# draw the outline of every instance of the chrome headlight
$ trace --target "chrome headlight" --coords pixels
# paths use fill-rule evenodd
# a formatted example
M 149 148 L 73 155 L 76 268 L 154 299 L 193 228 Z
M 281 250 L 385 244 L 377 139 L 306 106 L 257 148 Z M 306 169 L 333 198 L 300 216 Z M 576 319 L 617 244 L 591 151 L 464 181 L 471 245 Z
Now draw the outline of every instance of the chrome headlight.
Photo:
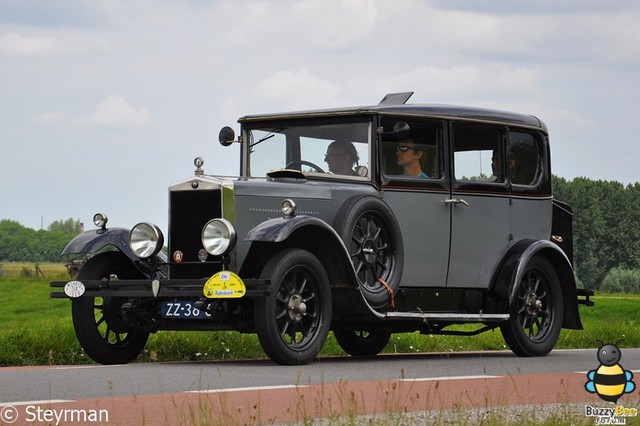
M 106 229 L 106 225 L 108 221 L 108 219 L 106 215 L 101 213 L 96 213 L 93 218 L 93 221 L 96 227 L 103 229 Z
M 154 256 L 162 249 L 164 242 L 164 238 L 160 228 L 153 224 L 143 222 L 134 226 L 130 233 L 129 242 L 134 253 L 141 258 L 145 259 Z
M 236 240 L 236 232 L 232 224 L 228 221 L 221 218 L 211 220 L 203 227 L 201 238 L 203 246 L 208 253 L 214 256 L 219 256 L 227 253 L 234 247 Z
M 292 200 L 290 199 L 286 199 L 282 202 L 281 207 L 282 213 L 286 216 L 294 216 L 296 212 L 297 208 L 297 207 L 296 203 Z

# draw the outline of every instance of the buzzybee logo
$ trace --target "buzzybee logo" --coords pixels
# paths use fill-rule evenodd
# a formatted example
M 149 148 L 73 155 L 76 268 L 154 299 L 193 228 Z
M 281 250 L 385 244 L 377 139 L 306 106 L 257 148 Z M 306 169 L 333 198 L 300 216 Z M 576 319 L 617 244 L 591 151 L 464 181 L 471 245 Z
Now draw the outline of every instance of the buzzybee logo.
M 633 373 L 623 368 L 619 363 L 621 359 L 621 351 L 617 344 L 619 343 L 602 343 L 598 350 L 597 357 L 600 364 L 596 370 L 590 370 L 587 374 L 588 381 L 585 384 L 585 389 L 590 393 L 596 394 L 605 401 L 616 403 L 623 394 L 633 392 L 636 386 L 633 380 Z

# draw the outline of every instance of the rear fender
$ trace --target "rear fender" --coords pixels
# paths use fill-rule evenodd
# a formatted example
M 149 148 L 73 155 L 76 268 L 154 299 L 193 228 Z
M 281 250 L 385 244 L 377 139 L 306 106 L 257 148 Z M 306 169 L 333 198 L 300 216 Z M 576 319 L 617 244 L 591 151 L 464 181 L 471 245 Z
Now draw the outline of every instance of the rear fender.
M 526 267 L 532 258 L 536 256 L 542 256 L 551 262 L 559 279 L 563 296 L 564 313 L 563 318 L 563 328 L 576 329 L 582 329 L 578 308 L 577 287 L 571 263 L 565 253 L 555 244 L 550 241 L 542 240 L 525 240 L 516 244 L 506 257 L 494 283 L 494 292 L 503 297 L 508 298 L 510 307 L 516 298 L 517 286 L 523 277 Z

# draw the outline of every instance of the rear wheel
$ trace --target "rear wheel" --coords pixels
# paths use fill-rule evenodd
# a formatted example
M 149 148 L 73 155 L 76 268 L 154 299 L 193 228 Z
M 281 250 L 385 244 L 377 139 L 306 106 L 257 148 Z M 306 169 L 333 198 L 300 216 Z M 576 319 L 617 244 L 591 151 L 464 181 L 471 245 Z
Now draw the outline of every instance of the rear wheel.
M 521 280 L 517 285 L 516 296 L 512 303 L 511 310 L 511 316 L 508 322 L 500 327 L 507 344 L 513 352 L 519 356 L 540 356 L 548 354 L 554 347 L 558 339 L 562 323 L 563 311 L 563 305 L 562 294 L 558 277 L 553 267 L 548 260 L 541 257 L 534 257 L 527 265 Z
M 72 316 L 75 332 L 79 342 L 87 355 L 96 362 L 103 364 L 122 364 L 130 362 L 136 359 L 143 349 L 148 339 L 149 333 L 132 327 L 125 322 L 120 313 L 120 306 L 128 299 L 113 297 L 82 297 L 72 300 Z M 88 261 L 78 274 L 78 280 L 106 280 L 142 278 L 141 273 L 133 266 L 128 258 L 119 252 L 106 252 L 95 256 Z
M 380 353 L 386 346 L 390 340 L 391 334 L 387 332 L 359 330 L 334 330 L 334 335 L 338 343 L 343 350 L 350 355 L 355 356 L 374 356 Z
M 267 263 L 261 275 L 262 278 L 271 280 L 270 295 L 255 301 L 255 325 L 257 334 L 264 351 L 274 362 L 285 365 L 300 365 L 308 363 L 316 357 L 321 349 L 327 336 L 331 320 L 332 304 L 328 277 L 322 265 L 316 257 L 307 251 L 296 249 L 288 249 L 275 254 Z

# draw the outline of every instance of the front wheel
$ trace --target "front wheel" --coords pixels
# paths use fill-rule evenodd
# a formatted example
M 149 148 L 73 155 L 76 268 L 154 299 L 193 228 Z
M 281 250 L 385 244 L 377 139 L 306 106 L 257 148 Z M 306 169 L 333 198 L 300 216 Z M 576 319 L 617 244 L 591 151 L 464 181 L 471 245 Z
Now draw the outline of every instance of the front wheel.
M 535 257 L 527 265 L 521 280 L 517 285 L 516 296 L 512 303 L 511 310 L 511 316 L 508 322 L 500 327 L 507 344 L 513 352 L 519 356 L 540 356 L 548 354 L 554 347 L 558 339 L 562 323 L 563 313 L 563 305 L 562 294 L 558 277 L 553 267 L 548 260 L 540 257 Z
M 120 307 L 127 299 L 112 297 L 82 297 L 72 300 L 72 316 L 75 333 L 79 342 L 87 355 L 96 362 L 107 365 L 114 364 L 124 364 L 135 360 L 144 348 L 148 339 L 149 333 L 131 326 L 124 322 L 120 312 Z M 127 257 L 119 252 L 106 252 L 95 256 L 88 261 L 78 274 L 78 280 L 99 280 L 130 279 L 141 278 L 141 274 L 131 263 Z
M 332 304 L 328 277 L 320 261 L 311 253 L 298 249 L 288 249 L 275 254 L 267 263 L 260 277 L 271 281 L 270 295 L 255 301 L 255 325 L 257 334 L 264 351 L 274 362 L 285 365 L 303 365 L 314 359 L 321 349 L 327 336 L 331 320 Z

